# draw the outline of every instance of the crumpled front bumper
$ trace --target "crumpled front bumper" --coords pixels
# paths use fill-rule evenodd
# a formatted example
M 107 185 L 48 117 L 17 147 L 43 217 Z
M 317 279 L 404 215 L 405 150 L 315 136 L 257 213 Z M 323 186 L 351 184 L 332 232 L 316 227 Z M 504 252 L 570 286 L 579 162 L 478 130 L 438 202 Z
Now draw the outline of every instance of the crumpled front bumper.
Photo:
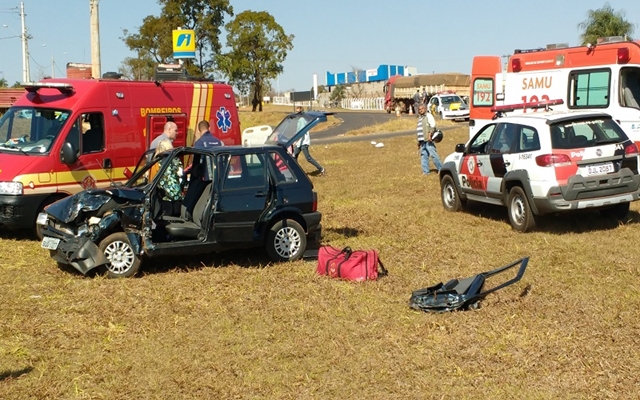
M 91 270 L 97 267 L 107 264 L 108 260 L 104 254 L 95 243 L 86 237 L 73 237 L 47 226 L 43 231 L 43 235 L 60 239 L 60 242 L 56 250 L 51 250 L 50 255 L 57 262 L 70 265 L 80 272 L 85 275 Z

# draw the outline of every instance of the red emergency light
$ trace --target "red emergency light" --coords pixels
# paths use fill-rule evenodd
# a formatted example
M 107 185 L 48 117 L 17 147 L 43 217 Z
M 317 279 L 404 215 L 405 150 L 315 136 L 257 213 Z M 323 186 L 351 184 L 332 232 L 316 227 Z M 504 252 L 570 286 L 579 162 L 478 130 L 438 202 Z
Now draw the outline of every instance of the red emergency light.
M 623 48 L 618 48 L 617 53 L 617 63 L 620 64 L 624 64 L 628 62 L 629 62 L 630 58 L 629 48 L 625 47 Z
M 532 109 L 546 108 L 550 106 L 562 104 L 565 102 L 561 99 L 557 99 L 553 100 L 546 100 L 535 102 L 522 103 L 511 105 L 504 105 L 494 106 L 489 109 L 493 112 L 501 112 L 501 113 L 514 111 L 514 110 L 531 108 Z
M 522 68 L 521 62 L 519 58 L 511 58 L 511 67 L 514 73 L 515 72 L 519 72 Z

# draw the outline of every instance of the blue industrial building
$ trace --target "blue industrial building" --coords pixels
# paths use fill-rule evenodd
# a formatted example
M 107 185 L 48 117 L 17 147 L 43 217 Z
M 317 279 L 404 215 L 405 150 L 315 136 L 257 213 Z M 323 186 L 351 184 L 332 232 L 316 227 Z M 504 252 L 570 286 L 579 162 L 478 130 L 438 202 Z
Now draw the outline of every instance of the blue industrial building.
M 326 74 L 326 86 L 334 86 L 342 84 L 349 84 L 365 82 L 370 82 L 385 81 L 389 79 L 389 77 L 396 75 L 405 75 L 405 70 L 408 67 L 396 65 L 381 65 L 376 69 L 372 69 L 348 72 L 338 73 L 333 74 L 327 71 Z

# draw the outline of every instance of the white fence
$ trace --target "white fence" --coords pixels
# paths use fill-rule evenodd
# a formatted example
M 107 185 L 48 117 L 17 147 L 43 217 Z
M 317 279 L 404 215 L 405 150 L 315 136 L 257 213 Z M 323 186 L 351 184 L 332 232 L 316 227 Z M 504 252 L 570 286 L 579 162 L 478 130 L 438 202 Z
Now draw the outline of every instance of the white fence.
M 315 102 L 314 101 L 312 107 L 316 106 L 324 108 L 340 108 L 354 110 L 384 110 L 384 97 L 366 98 L 367 97 L 359 98 L 346 98 L 338 103 L 333 103 L 322 97 Z M 272 99 L 273 104 L 282 105 L 293 105 L 287 96 L 274 96 Z M 295 104 L 298 105 L 308 106 L 310 102 L 300 102 Z
M 347 98 L 342 100 L 340 104 L 340 108 L 355 110 L 384 110 L 384 97 L 378 97 L 376 98 Z

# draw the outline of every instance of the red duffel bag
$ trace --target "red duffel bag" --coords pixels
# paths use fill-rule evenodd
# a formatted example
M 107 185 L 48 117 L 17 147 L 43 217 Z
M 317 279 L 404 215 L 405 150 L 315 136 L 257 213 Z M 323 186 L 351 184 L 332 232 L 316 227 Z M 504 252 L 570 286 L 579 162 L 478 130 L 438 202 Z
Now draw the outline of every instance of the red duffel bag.
M 318 252 L 318 260 L 317 273 L 321 275 L 326 275 L 331 277 L 357 281 L 376 280 L 379 276 L 383 276 L 388 273 L 385 267 L 379 259 L 377 250 L 353 250 L 349 247 L 341 249 L 330 246 L 321 246 Z

